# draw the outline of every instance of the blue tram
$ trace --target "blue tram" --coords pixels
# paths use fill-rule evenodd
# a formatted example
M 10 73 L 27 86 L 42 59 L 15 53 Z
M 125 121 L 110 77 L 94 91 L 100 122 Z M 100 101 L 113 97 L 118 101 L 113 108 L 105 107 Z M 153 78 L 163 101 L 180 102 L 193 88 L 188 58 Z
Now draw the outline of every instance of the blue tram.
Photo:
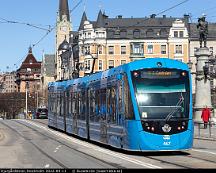
M 163 151 L 186 150 L 192 148 L 193 140 L 192 94 L 191 81 L 191 75 L 187 65 L 179 61 L 173 60 L 166 58 L 151 58 L 137 61 L 136 61 L 102 72 L 83 77 L 78 79 L 49 83 L 49 107 L 48 124 L 49 126 L 83 138 L 126 150 L 139 151 Z

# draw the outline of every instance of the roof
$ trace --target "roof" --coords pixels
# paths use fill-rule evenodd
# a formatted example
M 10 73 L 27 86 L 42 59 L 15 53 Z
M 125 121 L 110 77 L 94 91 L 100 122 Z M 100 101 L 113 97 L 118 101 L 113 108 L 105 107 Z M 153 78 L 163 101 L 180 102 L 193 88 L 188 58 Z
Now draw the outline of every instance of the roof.
M 38 62 L 34 56 L 32 52 L 32 50 L 30 46 L 28 54 L 24 61 L 22 63 L 21 68 L 20 66 L 19 70 L 21 69 L 25 69 L 29 68 L 34 69 L 32 68 L 37 69 L 41 69 L 41 62 Z
M 156 17 L 156 15 L 151 15 L 150 17 L 138 18 L 124 18 L 120 15 L 115 18 L 110 18 L 104 14 L 100 11 L 99 12 L 97 20 L 98 21 L 89 21 L 93 26 L 95 28 L 103 28 L 107 29 L 107 38 L 110 39 L 116 39 L 121 38 L 130 39 L 134 38 L 134 35 L 134 31 L 139 31 L 139 36 L 135 38 L 141 38 L 139 39 L 148 38 L 167 38 L 169 35 L 169 31 L 172 26 L 173 22 L 177 19 L 181 20 L 187 24 L 188 23 L 188 19 L 186 15 L 185 16 L 181 18 L 171 17 L 166 17 L 164 14 L 163 17 Z M 83 24 L 84 26 L 83 17 L 81 22 L 79 30 L 83 30 L 84 29 Z M 126 32 L 124 33 L 120 34 L 122 33 L 120 32 Z

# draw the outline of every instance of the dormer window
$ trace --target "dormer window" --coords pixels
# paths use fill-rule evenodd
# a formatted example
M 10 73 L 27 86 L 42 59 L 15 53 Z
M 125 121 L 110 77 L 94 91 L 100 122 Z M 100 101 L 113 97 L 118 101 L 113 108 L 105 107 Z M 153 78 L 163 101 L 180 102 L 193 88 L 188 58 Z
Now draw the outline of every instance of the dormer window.
M 127 36 L 127 31 L 125 30 L 121 30 L 120 33 L 120 37 L 122 38 L 126 38 Z
M 140 31 L 141 30 L 137 29 L 135 30 L 134 30 L 133 34 L 134 38 L 140 38 Z
M 146 36 L 149 37 L 153 37 L 154 36 L 154 32 L 153 29 L 148 29 L 146 33 Z

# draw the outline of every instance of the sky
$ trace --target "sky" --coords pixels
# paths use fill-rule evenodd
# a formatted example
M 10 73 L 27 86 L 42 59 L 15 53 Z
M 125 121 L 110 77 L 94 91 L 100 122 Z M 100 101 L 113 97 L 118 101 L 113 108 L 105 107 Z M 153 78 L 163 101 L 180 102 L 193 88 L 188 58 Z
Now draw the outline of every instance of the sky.
M 37 60 L 41 62 L 43 53 L 48 54 L 55 54 L 55 30 L 47 34 L 49 28 L 55 26 L 57 14 L 59 6 L 59 0 L 0 0 L 0 73 L 15 70 L 20 67 L 22 62 L 28 54 L 28 49 L 30 45 L 35 45 L 33 49 L 33 53 Z M 89 20 L 96 20 L 100 9 L 105 12 L 108 16 L 114 18 L 119 15 L 123 15 L 123 17 L 142 17 L 149 16 L 152 14 L 157 14 L 186 0 L 68 0 L 69 4 L 70 10 L 74 9 L 71 13 L 71 18 L 73 30 L 77 32 L 83 11 L 85 10 Z M 167 11 L 159 16 L 165 15 L 175 17 L 181 17 L 185 14 L 190 14 L 193 22 L 197 22 L 197 18 L 204 13 L 207 15 L 207 22 L 216 22 L 216 0 L 187 0 L 186 2 L 174 8 Z M 36 26 L 38 28 L 27 25 L 28 24 Z M 6 22 L 8 21 L 18 22 L 19 23 Z

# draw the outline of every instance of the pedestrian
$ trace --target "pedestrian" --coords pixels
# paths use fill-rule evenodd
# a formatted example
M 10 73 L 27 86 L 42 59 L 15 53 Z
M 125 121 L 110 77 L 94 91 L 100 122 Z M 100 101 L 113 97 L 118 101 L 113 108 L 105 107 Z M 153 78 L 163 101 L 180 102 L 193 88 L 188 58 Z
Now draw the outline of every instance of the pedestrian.
M 207 127 L 208 121 L 209 123 L 210 115 L 210 110 L 207 106 L 206 104 L 205 108 L 203 108 L 201 117 L 204 123 L 204 129 L 208 128 Z

